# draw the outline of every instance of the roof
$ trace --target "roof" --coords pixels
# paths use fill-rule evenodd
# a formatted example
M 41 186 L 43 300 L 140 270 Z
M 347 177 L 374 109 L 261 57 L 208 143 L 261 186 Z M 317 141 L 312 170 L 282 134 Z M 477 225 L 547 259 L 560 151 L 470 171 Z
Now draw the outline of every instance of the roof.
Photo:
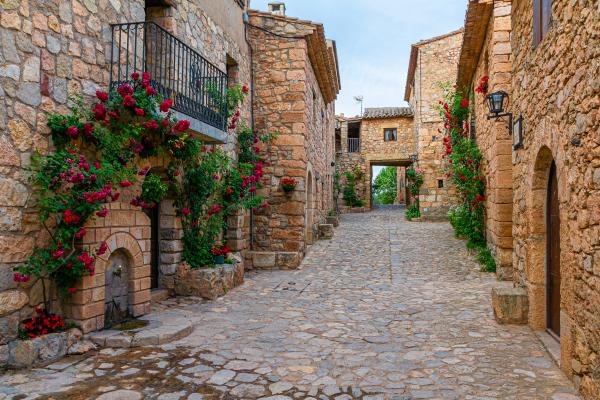
M 379 119 L 388 118 L 407 117 L 411 117 L 414 115 L 412 109 L 409 107 L 381 107 L 379 108 L 367 108 L 364 110 L 363 119 Z
M 460 27 L 460 29 L 453 31 L 443 35 L 438 36 L 428 39 L 422 40 L 416 43 L 411 46 L 411 51 L 408 71 L 405 89 L 405 95 L 404 100 L 409 102 L 411 90 L 411 82 L 413 81 L 416 68 L 417 59 L 418 53 L 419 48 L 425 45 L 462 33 L 464 29 Z
M 338 60 L 337 49 L 335 41 L 326 39 L 323 24 L 287 16 L 254 10 L 249 10 L 248 14 L 252 17 L 262 18 L 266 20 L 279 21 L 292 24 L 301 24 L 303 31 L 298 34 L 307 40 L 308 55 L 316 76 L 320 89 L 327 104 L 335 100 L 341 88 Z M 267 29 L 266 31 L 281 37 L 291 37 L 285 32 L 272 32 Z
M 487 31 L 493 11 L 494 4 L 488 0 L 470 0 L 468 6 L 465 18 L 465 30 L 459 61 L 457 79 L 457 86 L 461 89 L 471 83 L 474 74 L 476 70 L 485 41 Z

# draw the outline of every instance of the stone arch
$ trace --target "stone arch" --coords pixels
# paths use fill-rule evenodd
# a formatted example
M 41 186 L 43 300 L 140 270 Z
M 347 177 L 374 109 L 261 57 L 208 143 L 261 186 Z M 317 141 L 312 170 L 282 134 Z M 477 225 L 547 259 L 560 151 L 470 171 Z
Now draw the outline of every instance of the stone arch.
M 546 325 L 546 229 L 547 198 L 548 180 L 551 167 L 554 161 L 554 157 L 551 150 L 546 146 L 542 146 L 538 152 L 534 162 L 531 185 L 531 204 L 529 212 L 529 238 L 528 255 L 526 265 L 526 272 L 529 295 L 529 323 L 533 329 L 545 329 Z

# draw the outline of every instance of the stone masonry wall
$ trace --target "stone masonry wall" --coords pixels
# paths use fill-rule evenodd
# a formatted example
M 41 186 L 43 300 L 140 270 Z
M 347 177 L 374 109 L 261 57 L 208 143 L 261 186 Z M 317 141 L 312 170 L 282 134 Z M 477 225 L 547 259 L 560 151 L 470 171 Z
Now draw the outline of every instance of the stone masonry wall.
M 257 131 L 277 133 L 277 137 L 264 151 L 268 161 L 265 171 L 265 186 L 258 194 L 265 197 L 270 206 L 256 213 L 254 220 L 254 246 L 249 258 L 255 268 L 294 268 L 299 265 L 307 245 L 313 241 L 313 226 L 323 219 L 329 209 L 333 208 L 332 193 L 333 169 L 330 165 L 334 158 L 334 112 L 332 104 L 325 104 L 308 55 L 308 44 L 306 40 L 297 37 L 313 33 L 313 25 L 287 18 L 258 14 L 251 16 L 251 23 L 293 38 L 282 38 L 257 29 L 251 30 L 254 53 L 255 83 L 257 88 L 254 105 Z M 290 194 L 283 193 L 280 182 L 283 177 L 295 178 L 299 182 L 296 190 Z
M 456 191 L 446 179 L 441 158 L 443 148 L 442 137 L 438 130 L 443 126 L 437 110 L 438 101 L 442 99 L 443 91 L 440 87 L 440 83 L 455 82 L 459 55 L 462 41 L 462 33 L 458 32 L 451 35 L 418 44 L 418 55 L 410 103 L 414 110 L 414 126 L 418 152 L 418 166 L 424 170 L 424 182 L 420 193 L 421 210 L 424 218 L 433 219 L 445 219 L 449 207 L 456 202 Z M 444 188 L 438 188 L 438 180 L 444 181 Z
M 469 89 L 474 95 L 475 134 L 477 143 L 483 155 L 482 173 L 486 178 L 486 213 L 485 226 L 488 245 L 494 255 L 496 261 L 498 278 L 504 280 L 512 280 L 512 141 L 506 122 L 498 122 L 488 119 L 489 109 L 485 101 L 485 95 L 473 92 L 483 77 L 489 76 L 488 93 L 502 90 L 511 94 L 510 79 L 511 62 L 510 35 L 511 7 L 509 1 L 500 1 L 495 3 L 484 44 L 474 76 Z
M 339 174 L 340 184 L 342 188 L 337 200 L 340 210 L 346 206 L 343 196 L 343 187 L 345 183 L 344 173 L 348 171 L 354 171 L 357 166 L 364 174 L 366 176 L 367 168 L 365 160 L 361 152 L 348 152 L 348 120 L 341 116 L 337 117 L 340 128 L 341 147 L 336 155 L 336 160 L 335 171 Z M 356 182 L 356 192 L 360 198 L 366 198 L 366 180 Z
M 146 20 L 144 2 L 137 0 L 86 1 L 68 0 L 36 1 L 28 0 L 0 2 L 0 138 L 0 200 L 0 210 L 3 216 L 0 222 L 0 303 L 3 307 L 0 317 L 0 344 L 15 337 L 17 325 L 13 322 L 27 317 L 30 311 L 25 304 L 38 305 L 40 297 L 38 288 L 18 290 L 12 278 L 12 268 L 29 256 L 35 243 L 44 243 L 49 239 L 39 225 L 25 170 L 29 165 L 32 151 L 46 152 L 51 146 L 46 120 L 46 112 L 68 112 L 69 96 L 83 94 L 86 101 L 92 101 L 96 90 L 106 90 L 109 82 L 110 23 L 139 22 Z M 228 36 L 227 27 L 219 26 L 194 2 L 177 1 L 178 7 L 159 10 L 151 9 L 148 18 L 156 20 L 223 70 L 228 63 L 228 55 L 238 63 L 237 75 L 240 82 L 250 82 L 248 50 L 240 43 L 239 34 L 243 10 L 232 0 L 230 9 L 220 3 L 220 15 L 238 15 L 233 39 Z M 140 224 L 124 226 L 120 223 L 114 226 L 104 226 L 111 234 L 136 229 Z M 140 248 L 147 250 L 147 238 L 138 232 L 134 237 Z M 234 135 L 226 148 L 233 154 L 236 145 Z M 143 284 L 134 284 L 136 291 L 147 285 L 143 279 Z M 16 297 L 24 300 L 16 303 L 6 299 Z M 83 306 L 77 312 L 88 315 Z M 88 319 L 70 314 L 80 321 Z M 94 298 L 98 302 L 98 289 Z M 102 324 L 97 318 L 97 328 Z M 139 265 L 147 265 L 148 260 Z
M 561 226 L 560 234 L 561 292 L 561 367 L 573 380 L 586 399 L 600 399 L 600 268 L 600 102 L 598 94 L 600 90 L 600 22 L 598 2 L 591 0 L 576 1 L 556 0 L 552 2 L 552 25 L 543 40 L 534 48 L 532 44 L 532 2 L 525 0 L 513 1 L 512 37 L 513 67 L 512 85 L 513 89 L 511 111 L 516 115 L 522 114 L 524 118 L 524 148 L 513 153 L 514 204 L 513 221 L 515 279 L 518 285 L 526 287 L 529 294 L 530 326 L 540 329 L 545 328 L 545 204 L 548 172 L 552 161 L 556 162 Z

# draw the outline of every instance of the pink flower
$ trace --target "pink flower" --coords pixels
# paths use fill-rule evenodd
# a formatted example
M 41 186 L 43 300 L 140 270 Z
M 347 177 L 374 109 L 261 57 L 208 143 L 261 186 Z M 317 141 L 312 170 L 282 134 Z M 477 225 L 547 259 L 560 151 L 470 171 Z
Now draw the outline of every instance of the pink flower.
M 31 279 L 29 275 L 25 275 L 18 273 L 14 273 L 13 278 L 15 282 L 23 283 L 27 282 Z
M 83 227 L 82 227 L 79 232 L 78 231 L 75 235 L 74 234 L 75 238 L 81 238 L 85 236 L 86 234 L 87 233 L 85 228 Z
M 131 75 L 132 80 L 137 81 L 138 81 L 140 76 L 138 72 L 133 72 Z
M 63 256 L 64 254 L 64 250 L 59 248 L 51 252 L 53 260 L 54 259 L 57 259 Z
M 185 207 L 180 210 L 182 215 L 188 216 L 191 212 L 191 210 L 189 208 Z
M 86 123 L 83 128 L 83 131 L 84 135 L 88 137 L 91 136 L 94 131 L 95 128 L 93 124 L 89 123 Z
M 151 120 L 151 121 L 145 123 L 144 126 L 148 129 L 158 129 L 159 127 L 159 126 L 155 120 Z
M 65 210 L 63 213 L 63 221 L 67 224 L 76 224 L 80 221 L 80 217 L 76 215 L 69 210 Z
M 151 96 L 157 94 L 157 91 L 153 88 L 151 86 L 147 86 L 146 89 L 146 94 L 147 96 Z
M 133 107 L 135 106 L 135 102 L 134 98 L 130 95 L 125 95 L 127 96 L 124 96 L 122 103 L 125 107 Z
M 118 94 L 124 97 L 133 93 L 133 89 L 130 84 L 124 83 L 122 84 L 121 84 L 117 90 Z
M 67 289 L 68 293 L 71 294 L 71 295 L 76 293 L 77 292 L 77 288 L 71 287 Z
M 119 199 L 120 195 L 120 193 L 115 193 L 111 194 L 111 197 L 113 201 L 117 201 Z
M 105 208 L 103 208 L 103 209 L 97 212 L 96 213 L 97 216 L 100 217 L 104 218 L 108 214 L 108 210 Z
M 168 112 L 169 110 L 172 106 L 172 101 L 170 100 L 164 100 L 160 105 L 160 111 L 164 112 Z
M 135 108 L 134 111 L 136 115 L 140 116 L 144 116 L 145 113 L 143 109 L 139 108 Z

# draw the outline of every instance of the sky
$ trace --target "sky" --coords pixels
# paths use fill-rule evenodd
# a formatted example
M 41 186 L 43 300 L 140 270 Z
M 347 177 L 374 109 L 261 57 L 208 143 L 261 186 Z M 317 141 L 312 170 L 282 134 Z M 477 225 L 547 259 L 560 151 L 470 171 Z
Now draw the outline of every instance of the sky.
M 451 32 L 463 26 L 467 0 L 285 0 L 287 10 L 286 15 L 323 23 L 327 38 L 336 40 L 342 87 L 336 103 L 336 113 L 351 116 L 360 115 L 360 105 L 354 101 L 354 97 L 360 95 L 364 98 L 362 107 L 407 106 L 403 99 L 411 45 L 421 40 Z M 269 0 L 251 0 L 251 8 L 266 11 Z

